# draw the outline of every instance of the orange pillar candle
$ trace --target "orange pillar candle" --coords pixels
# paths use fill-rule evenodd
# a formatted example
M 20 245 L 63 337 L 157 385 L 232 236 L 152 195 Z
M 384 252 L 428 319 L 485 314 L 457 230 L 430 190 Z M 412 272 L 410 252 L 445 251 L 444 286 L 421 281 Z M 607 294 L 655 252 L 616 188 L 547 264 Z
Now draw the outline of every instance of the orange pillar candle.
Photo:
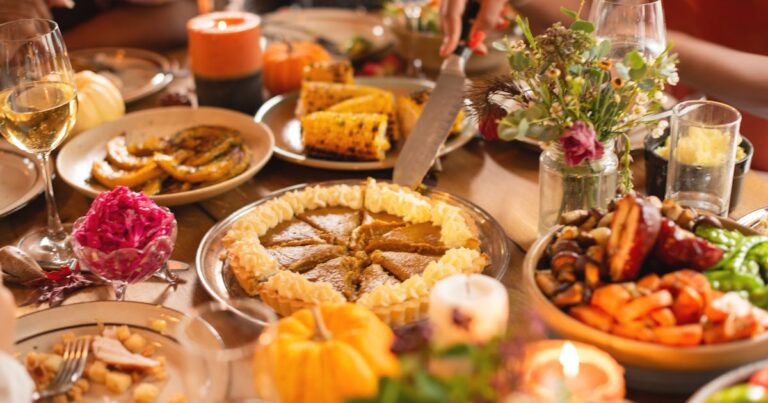
M 529 344 L 526 349 L 526 356 L 523 367 L 524 371 L 523 386 L 524 392 L 543 401 L 565 400 L 570 403 L 593 402 L 622 402 L 625 394 L 624 370 L 610 355 L 592 346 L 576 342 L 557 340 L 547 340 Z
M 225 107 L 253 114 L 261 103 L 261 77 L 262 55 L 260 46 L 261 30 L 261 22 L 258 16 L 249 12 L 217 12 L 198 16 L 189 20 L 187 24 L 190 66 L 194 75 L 199 104 Z

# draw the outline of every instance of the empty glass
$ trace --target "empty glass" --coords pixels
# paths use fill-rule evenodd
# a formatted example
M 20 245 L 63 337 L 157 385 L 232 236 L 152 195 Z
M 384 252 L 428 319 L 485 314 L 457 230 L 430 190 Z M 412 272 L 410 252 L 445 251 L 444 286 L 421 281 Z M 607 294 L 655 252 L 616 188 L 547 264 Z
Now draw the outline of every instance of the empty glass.
M 662 53 L 666 46 L 666 32 L 661 0 L 595 0 L 592 4 L 589 18 L 595 26 L 595 34 L 602 39 L 609 39 L 613 45 L 609 57 L 617 61 L 622 60 L 627 53 L 636 50 L 646 57 L 656 57 Z
M 735 108 L 719 102 L 703 100 L 681 102 L 674 107 L 671 123 L 669 165 L 666 186 L 666 197 L 677 201 L 682 205 L 708 211 L 715 214 L 724 216 L 728 214 L 737 145 L 740 141 L 739 130 L 741 115 Z
M 234 309 L 220 302 L 212 302 L 196 307 L 179 323 L 176 336 L 185 349 L 185 381 L 187 396 L 190 402 L 278 402 L 277 394 L 272 374 L 273 359 L 268 348 L 275 336 L 277 318 L 270 308 L 254 299 L 236 299 L 228 302 Z M 210 333 L 216 334 L 218 340 L 211 342 Z

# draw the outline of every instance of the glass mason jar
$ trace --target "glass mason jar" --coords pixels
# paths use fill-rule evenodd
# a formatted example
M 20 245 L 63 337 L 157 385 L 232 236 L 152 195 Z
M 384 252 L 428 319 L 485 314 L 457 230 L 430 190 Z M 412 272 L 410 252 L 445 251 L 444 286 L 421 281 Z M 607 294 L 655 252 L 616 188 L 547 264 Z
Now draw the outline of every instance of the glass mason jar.
M 614 141 L 604 142 L 604 152 L 602 158 L 595 160 L 588 159 L 576 166 L 570 166 L 566 164 L 563 151 L 558 143 L 544 150 L 540 156 L 539 173 L 539 189 L 540 194 L 538 231 L 541 236 L 558 222 L 559 217 L 563 212 L 580 209 L 605 208 L 615 196 L 617 187 L 618 158 L 614 150 Z

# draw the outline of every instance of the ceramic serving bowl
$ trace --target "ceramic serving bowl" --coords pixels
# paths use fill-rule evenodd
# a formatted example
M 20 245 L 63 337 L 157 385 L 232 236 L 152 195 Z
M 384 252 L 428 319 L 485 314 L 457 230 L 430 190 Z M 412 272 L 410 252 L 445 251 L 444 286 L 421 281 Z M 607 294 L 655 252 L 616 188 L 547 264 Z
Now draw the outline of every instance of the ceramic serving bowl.
M 754 361 L 756 357 L 768 357 L 768 332 L 750 339 L 715 345 L 704 345 L 692 347 L 674 347 L 628 339 L 607 333 L 587 325 L 568 315 L 551 302 L 539 288 L 534 277 L 538 263 L 544 254 L 554 235 L 562 227 L 558 226 L 552 229 L 535 243 L 526 255 L 523 267 L 523 281 L 534 309 L 551 330 L 560 338 L 570 339 L 594 345 L 610 354 L 625 367 L 628 385 L 633 388 L 668 393 L 691 393 L 706 382 L 727 371 Z M 756 234 L 752 230 L 727 219 L 720 219 L 727 229 L 737 229 L 746 234 Z
M 686 403 L 706 403 L 709 397 L 721 390 L 737 384 L 747 382 L 752 375 L 759 370 L 768 366 L 768 360 L 762 360 L 730 371 L 708 383 L 696 392 Z
M 669 130 L 663 136 L 656 138 L 649 135 L 645 138 L 644 145 L 644 149 L 646 176 L 646 193 L 663 199 L 665 197 L 667 172 L 668 162 L 666 158 L 662 157 L 655 152 L 657 148 L 664 144 L 669 136 Z M 743 185 L 745 175 L 749 170 L 754 150 L 752 143 L 745 137 L 742 136 L 742 141 L 739 146 L 745 150 L 745 157 L 735 163 L 731 197 L 729 205 L 729 211 L 733 211 L 738 203 Z

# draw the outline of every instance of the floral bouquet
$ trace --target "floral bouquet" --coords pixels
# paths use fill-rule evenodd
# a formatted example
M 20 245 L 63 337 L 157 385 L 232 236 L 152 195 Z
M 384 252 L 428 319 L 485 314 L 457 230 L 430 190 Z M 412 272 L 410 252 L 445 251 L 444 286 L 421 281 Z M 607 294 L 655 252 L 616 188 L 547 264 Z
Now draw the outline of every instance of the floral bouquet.
M 635 50 L 616 60 L 610 39 L 600 39 L 595 36 L 593 23 L 579 19 L 580 12 L 560 8 L 564 13 L 575 19 L 568 29 L 558 22 L 538 36 L 533 36 L 527 20 L 517 19 L 525 40 L 495 42 L 493 46 L 508 53 L 511 74 L 491 79 L 474 87 L 470 95 L 472 107 L 480 122 L 481 133 L 488 139 L 513 140 L 524 136 L 541 142 L 545 148 L 555 146 L 562 155 L 564 171 L 586 167 L 587 171 L 596 169 L 590 162 L 600 160 L 608 152 L 613 153 L 613 146 L 617 138 L 623 138 L 621 157 L 621 187 L 625 192 L 631 189 L 629 129 L 642 124 L 655 126 L 650 129 L 660 133 L 666 126 L 666 121 L 655 123 L 647 116 L 659 110 L 665 100 L 664 87 L 677 84 L 676 55 L 669 54 L 669 46 L 657 57 L 646 56 Z M 569 190 L 565 184 L 563 192 L 566 198 Z M 583 185 L 575 191 L 585 191 Z

